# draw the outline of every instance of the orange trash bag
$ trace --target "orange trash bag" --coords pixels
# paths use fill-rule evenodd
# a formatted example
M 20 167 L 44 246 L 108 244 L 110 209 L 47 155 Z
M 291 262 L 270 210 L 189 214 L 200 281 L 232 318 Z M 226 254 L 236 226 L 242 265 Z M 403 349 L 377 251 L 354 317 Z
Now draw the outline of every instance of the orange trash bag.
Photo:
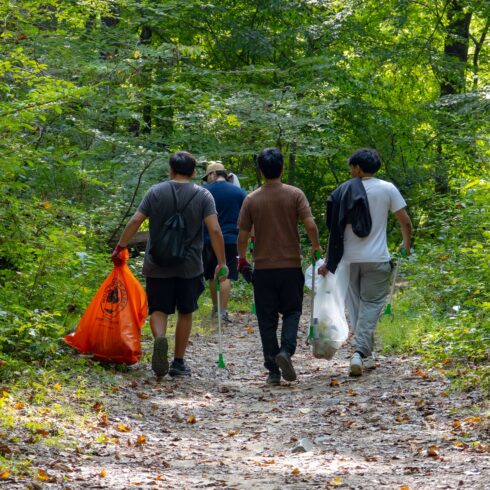
M 118 256 L 125 260 L 122 265 L 116 266 L 105 280 L 84 313 L 75 332 L 65 336 L 64 340 L 81 353 L 90 353 L 98 360 L 120 363 L 133 364 L 139 361 L 141 357 L 141 329 L 147 315 L 147 298 L 144 290 L 127 265 L 129 254 L 127 250 L 123 250 Z

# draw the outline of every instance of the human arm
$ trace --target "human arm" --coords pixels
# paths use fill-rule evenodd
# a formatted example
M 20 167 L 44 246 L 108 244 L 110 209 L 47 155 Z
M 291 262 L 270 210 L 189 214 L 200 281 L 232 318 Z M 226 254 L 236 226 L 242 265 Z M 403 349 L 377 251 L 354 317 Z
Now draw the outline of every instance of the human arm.
M 139 229 L 142 223 L 146 220 L 147 216 L 139 211 L 136 211 L 134 215 L 131 218 L 126 225 L 120 238 L 118 242 L 118 246 L 126 248 L 128 244 L 131 239 Z
M 240 229 L 237 241 L 237 248 L 239 259 L 246 259 L 246 255 L 249 238 L 250 233 L 246 230 Z
M 119 257 L 120 252 L 125 249 L 126 249 L 129 242 L 134 235 L 138 230 L 141 225 L 145 220 L 147 216 L 139 211 L 136 211 L 126 225 L 120 238 L 112 254 L 111 259 L 115 265 L 121 265 L 125 261 Z
M 242 229 L 240 229 L 237 241 L 238 261 L 238 270 L 242 275 L 247 282 L 251 282 L 253 272 L 251 264 L 247 260 L 246 256 L 250 232 Z
M 321 254 L 321 249 L 319 240 L 319 236 L 317 227 L 313 217 L 310 216 L 305 218 L 302 220 L 306 231 L 312 245 L 312 256 L 315 257 L 315 252 L 319 251 Z
M 225 280 L 228 275 L 228 268 L 226 264 L 225 248 L 224 241 L 221 229 L 218 220 L 217 214 L 211 214 L 204 218 L 204 222 L 208 230 L 210 238 L 212 248 L 216 256 L 217 260 L 217 265 L 216 269 L 215 274 L 216 275 L 220 269 L 224 267 L 227 271 L 226 276 L 221 276 L 220 280 Z
M 412 224 L 411 220 L 406 210 L 406 208 L 402 208 L 394 213 L 400 224 L 403 241 L 402 246 L 406 251 L 407 256 L 410 255 L 411 242 Z

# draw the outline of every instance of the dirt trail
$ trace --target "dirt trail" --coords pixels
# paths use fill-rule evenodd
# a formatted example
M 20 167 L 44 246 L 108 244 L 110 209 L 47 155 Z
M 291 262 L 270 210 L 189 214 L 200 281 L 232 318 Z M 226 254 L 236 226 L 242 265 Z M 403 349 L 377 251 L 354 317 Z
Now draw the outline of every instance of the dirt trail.
M 58 484 L 43 483 L 30 488 L 138 488 L 197 489 L 201 488 L 260 489 L 346 488 L 357 489 L 479 489 L 490 488 L 490 457 L 484 431 L 483 405 L 477 394 L 450 394 L 446 381 L 434 373 L 421 371 L 415 358 L 387 358 L 373 371 L 356 380 L 347 376 L 349 351 L 343 348 L 331 362 L 311 358 L 303 335 L 299 338 L 298 351 L 294 359 L 299 381 L 277 387 L 266 386 L 257 327 L 253 316 L 234 314 L 234 324 L 225 328 L 224 355 L 230 373 L 213 368 L 217 359 L 217 335 L 193 337 L 187 356 L 193 371 L 192 379 L 171 380 L 168 376 L 157 382 L 146 364 L 125 376 L 121 387 L 102 400 L 108 418 L 100 421 L 105 439 L 94 443 L 94 433 L 74 429 L 67 437 L 78 441 L 78 451 L 59 452 L 54 448 L 42 456 L 51 475 L 56 475 Z M 313 442 L 313 450 L 302 453 L 291 452 L 298 440 L 306 437 Z M 60 485 L 63 475 L 68 478 L 66 486 Z M 303 318 L 303 333 L 307 322 L 306 314 Z

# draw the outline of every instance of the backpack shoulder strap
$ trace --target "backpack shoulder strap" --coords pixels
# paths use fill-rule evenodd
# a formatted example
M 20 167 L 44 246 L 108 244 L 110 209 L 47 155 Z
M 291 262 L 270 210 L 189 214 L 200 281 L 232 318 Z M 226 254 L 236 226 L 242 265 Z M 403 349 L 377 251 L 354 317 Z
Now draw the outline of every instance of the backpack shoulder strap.
M 184 211 L 190 203 L 199 192 L 200 189 L 198 188 L 188 200 L 184 206 L 177 212 L 181 213 L 185 212 Z

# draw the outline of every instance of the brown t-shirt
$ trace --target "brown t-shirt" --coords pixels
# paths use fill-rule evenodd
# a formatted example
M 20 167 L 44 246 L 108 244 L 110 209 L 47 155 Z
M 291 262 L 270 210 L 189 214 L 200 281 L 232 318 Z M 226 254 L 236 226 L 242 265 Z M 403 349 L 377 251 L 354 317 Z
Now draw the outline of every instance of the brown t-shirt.
M 250 232 L 254 226 L 255 240 L 255 269 L 263 269 L 294 268 L 301 267 L 301 255 L 298 228 L 298 222 L 312 216 L 309 204 L 303 192 L 298 188 L 278 182 L 278 183 L 264 185 L 247 196 L 242 206 L 238 222 L 239 229 Z

